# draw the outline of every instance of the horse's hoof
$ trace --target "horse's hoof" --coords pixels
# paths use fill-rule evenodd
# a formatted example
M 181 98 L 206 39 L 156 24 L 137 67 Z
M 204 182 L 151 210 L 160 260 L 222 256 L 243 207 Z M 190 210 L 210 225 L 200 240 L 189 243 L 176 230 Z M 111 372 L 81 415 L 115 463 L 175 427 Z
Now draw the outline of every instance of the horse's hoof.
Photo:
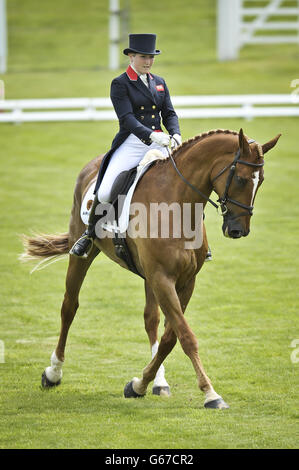
M 221 398 L 219 398 L 208 402 L 205 404 L 204 405 L 205 408 L 216 409 L 228 409 L 229 407 L 229 405 L 225 403 L 225 401 Z
M 133 388 L 133 381 L 129 381 L 131 382 L 127 383 L 124 389 L 124 397 L 127 398 L 139 398 L 144 397 L 144 395 L 140 395 L 135 392 Z
M 59 381 L 55 383 L 50 381 L 47 377 L 46 374 L 45 370 L 42 375 L 41 384 L 43 388 L 50 388 L 56 386 L 57 386 L 61 383 L 61 379 L 57 380 Z
M 161 396 L 165 396 L 169 397 L 171 395 L 170 391 L 170 387 L 168 386 L 154 386 L 152 389 L 152 393 L 155 395 Z

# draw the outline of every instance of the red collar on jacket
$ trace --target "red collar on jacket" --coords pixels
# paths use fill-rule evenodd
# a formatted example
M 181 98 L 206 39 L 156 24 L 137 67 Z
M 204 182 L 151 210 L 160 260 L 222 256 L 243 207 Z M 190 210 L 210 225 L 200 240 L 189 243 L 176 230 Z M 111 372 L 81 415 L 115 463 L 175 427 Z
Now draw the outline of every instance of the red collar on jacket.
M 135 81 L 137 81 L 138 77 L 138 75 L 130 65 L 129 65 L 126 71 L 127 75 L 128 76 L 130 80 Z M 149 72 L 149 76 L 152 80 L 153 78 L 153 77 Z

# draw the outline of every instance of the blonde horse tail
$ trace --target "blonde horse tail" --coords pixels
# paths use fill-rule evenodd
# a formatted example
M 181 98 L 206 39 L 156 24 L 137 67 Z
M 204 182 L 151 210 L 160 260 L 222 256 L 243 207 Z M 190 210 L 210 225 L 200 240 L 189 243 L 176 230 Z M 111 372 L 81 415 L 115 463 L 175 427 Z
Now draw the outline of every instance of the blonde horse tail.
M 36 266 L 32 272 L 43 268 L 55 261 L 61 258 L 61 255 L 66 255 L 69 251 L 69 233 L 63 233 L 61 234 L 36 234 L 33 236 L 24 235 L 21 237 L 24 248 L 24 252 L 19 256 L 19 260 L 23 262 L 38 260 L 41 262 Z

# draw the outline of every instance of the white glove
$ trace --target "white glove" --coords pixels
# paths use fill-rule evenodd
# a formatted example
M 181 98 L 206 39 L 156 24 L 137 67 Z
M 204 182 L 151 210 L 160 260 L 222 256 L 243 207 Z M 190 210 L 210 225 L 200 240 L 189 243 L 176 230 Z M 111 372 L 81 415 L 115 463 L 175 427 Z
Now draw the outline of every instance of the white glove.
M 177 134 L 174 134 L 171 138 L 171 150 L 173 150 L 177 147 L 182 144 L 182 140 L 181 135 Z
M 170 141 L 170 136 L 167 134 L 163 132 L 152 132 L 150 135 L 150 137 L 151 141 L 157 143 L 158 145 L 167 147 L 169 145 Z

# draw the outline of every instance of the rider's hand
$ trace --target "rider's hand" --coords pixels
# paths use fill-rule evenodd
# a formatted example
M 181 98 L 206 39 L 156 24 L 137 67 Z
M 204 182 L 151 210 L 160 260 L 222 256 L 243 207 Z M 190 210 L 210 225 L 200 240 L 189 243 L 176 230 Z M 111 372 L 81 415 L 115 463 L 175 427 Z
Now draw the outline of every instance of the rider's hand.
M 156 143 L 161 146 L 168 146 L 170 142 L 170 136 L 167 134 L 163 132 L 152 132 L 150 135 L 150 137 L 151 141 Z
M 171 150 L 173 150 L 177 147 L 182 144 L 182 140 L 181 135 L 177 134 L 174 134 L 171 138 Z

